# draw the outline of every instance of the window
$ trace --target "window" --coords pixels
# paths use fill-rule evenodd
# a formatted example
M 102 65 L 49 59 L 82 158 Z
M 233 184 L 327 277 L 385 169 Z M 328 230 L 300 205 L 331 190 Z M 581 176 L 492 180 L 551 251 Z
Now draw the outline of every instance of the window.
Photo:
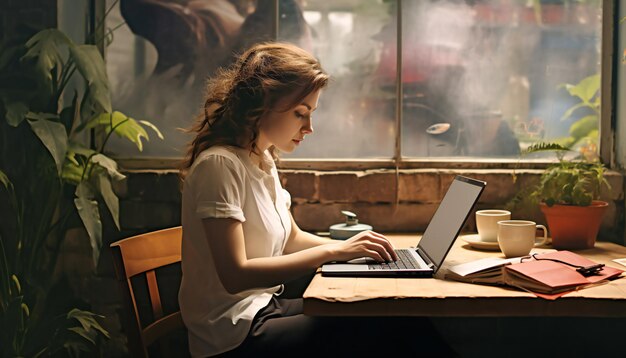
M 273 39 L 295 43 L 315 54 L 334 79 L 322 97 L 314 121 L 315 133 L 293 154 L 284 156 L 286 164 L 307 161 L 306 166 L 332 160 L 381 163 L 406 162 L 475 162 L 516 161 L 521 150 L 537 141 L 554 141 L 586 147 L 597 153 L 599 144 L 599 98 L 602 33 L 602 1 L 534 1 L 468 0 L 464 1 L 360 0 L 320 0 L 194 1 L 185 6 L 183 1 L 107 1 L 107 7 L 114 5 L 107 19 L 109 29 L 126 22 L 114 32 L 114 40 L 107 49 L 107 64 L 114 95 L 114 107 L 138 119 L 149 119 L 163 131 L 167 141 L 152 140 L 139 156 L 145 158 L 179 158 L 188 138 L 176 128 L 187 127 L 200 107 L 204 78 L 221 65 L 228 63 L 232 51 L 240 52 L 254 42 Z M 137 156 L 135 149 L 120 142 L 114 145 L 117 157 Z M 565 84 L 580 85 L 573 90 Z

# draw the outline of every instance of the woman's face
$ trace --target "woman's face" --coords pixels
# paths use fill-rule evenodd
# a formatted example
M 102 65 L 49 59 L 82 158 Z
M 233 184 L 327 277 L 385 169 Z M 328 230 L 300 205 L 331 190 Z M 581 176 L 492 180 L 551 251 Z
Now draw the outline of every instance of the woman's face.
M 306 135 L 313 133 L 312 120 L 312 113 L 317 107 L 320 94 L 320 89 L 308 95 L 294 107 L 284 111 L 270 111 L 262 122 L 257 141 L 257 145 L 260 150 L 264 151 L 273 145 L 282 152 L 291 153 L 304 139 Z M 281 103 L 278 103 L 278 108 L 282 108 Z

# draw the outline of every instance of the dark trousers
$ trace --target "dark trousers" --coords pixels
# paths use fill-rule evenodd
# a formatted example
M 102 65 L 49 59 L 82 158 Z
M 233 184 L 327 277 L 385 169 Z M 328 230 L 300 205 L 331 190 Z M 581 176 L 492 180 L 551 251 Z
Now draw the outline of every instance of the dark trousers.
M 359 354 L 367 356 L 397 354 L 404 354 L 410 357 L 433 355 L 437 357 L 450 357 L 456 355 L 441 338 L 428 318 L 414 317 L 315 317 L 303 315 L 303 298 L 284 298 L 275 296 L 265 308 L 258 312 L 253 321 L 249 334 L 242 344 L 234 350 L 224 353 L 221 357 L 260 357 L 269 356 L 280 357 L 285 356 L 314 357 L 326 356 L 349 357 Z M 287 297 L 294 295 L 291 289 L 287 287 Z

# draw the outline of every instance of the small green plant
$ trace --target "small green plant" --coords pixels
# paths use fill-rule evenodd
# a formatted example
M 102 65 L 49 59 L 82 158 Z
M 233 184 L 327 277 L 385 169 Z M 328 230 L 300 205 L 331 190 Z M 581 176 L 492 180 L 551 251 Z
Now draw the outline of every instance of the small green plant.
M 525 150 L 524 154 L 534 153 L 544 151 L 552 151 L 557 153 L 558 162 L 549 166 L 541 176 L 539 185 L 530 193 L 532 198 L 549 206 L 557 204 L 562 205 L 589 206 L 595 200 L 599 198 L 602 185 L 611 188 L 604 175 L 605 171 L 604 165 L 597 160 L 589 161 L 582 155 L 572 160 L 565 160 L 565 153 L 572 152 L 570 148 L 554 143 L 538 143 Z

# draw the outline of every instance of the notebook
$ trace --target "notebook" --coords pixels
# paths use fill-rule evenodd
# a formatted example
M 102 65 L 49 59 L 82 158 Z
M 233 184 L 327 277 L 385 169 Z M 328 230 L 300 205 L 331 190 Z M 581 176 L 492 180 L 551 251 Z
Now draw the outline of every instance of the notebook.
M 365 258 L 357 259 L 346 262 L 339 262 L 324 264 L 321 270 L 323 276 L 366 277 L 432 277 L 440 267 L 461 230 L 486 185 L 485 182 L 461 176 L 456 176 L 447 191 L 443 199 L 432 218 L 416 248 L 395 250 L 401 260 L 390 263 L 377 263 L 373 259 Z
M 607 280 L 620 276 L 623 270 L 607 266 L 603 266 L 593 273 L 585 274 L 578 272 L 577 267 L 593 267 L 596 263 L 584 257 L 569 251 L 558 251 L 550 250 L 543 253 L 538 253 L 532 256 L 521 257 L 506 259 L 492 257 L 457 265 L 450 268 L 445 278 L 465 282 L 513 286 L 533 293 L 539 297 L 553 300 L 569 292 L 581 289 L 585 287 L 607 282 Z

